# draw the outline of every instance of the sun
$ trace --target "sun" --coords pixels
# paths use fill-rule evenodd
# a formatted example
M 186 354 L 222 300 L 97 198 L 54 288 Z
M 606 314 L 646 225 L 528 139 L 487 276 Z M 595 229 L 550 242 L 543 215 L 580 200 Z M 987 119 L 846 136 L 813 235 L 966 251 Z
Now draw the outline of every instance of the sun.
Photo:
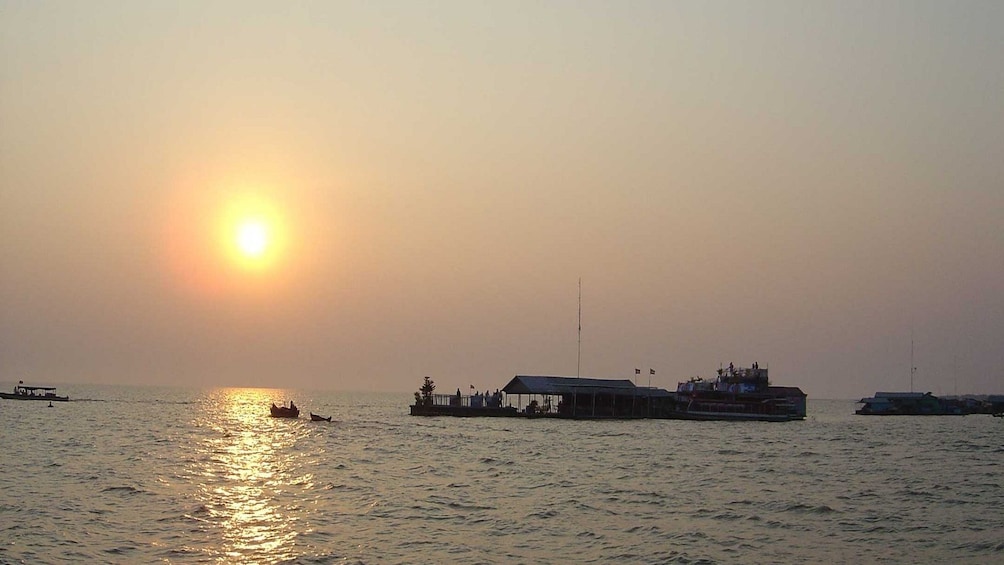
M 270 236 L 269 229 L 266 223 L 259 219 L 255 218 L 251 218 L 240 221 L 237 226 L 235 235 L 237 248 L 245 257 L 253 259 L 262 257 L 267 252 L 270 242 Z
M 252 271 L 262 273 L 275 271 L 288 251 L 288 234 L 287 225 L 274 202 L 255 196 L 234 197 L 227 206 L 222 216 L 220 236 L 226 258 L 243 271 Z

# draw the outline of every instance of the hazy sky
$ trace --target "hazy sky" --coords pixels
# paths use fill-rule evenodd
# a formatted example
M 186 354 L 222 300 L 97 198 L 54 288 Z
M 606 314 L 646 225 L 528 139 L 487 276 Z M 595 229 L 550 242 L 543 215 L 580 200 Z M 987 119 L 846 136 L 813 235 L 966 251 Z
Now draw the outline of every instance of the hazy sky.
M 880 390 L 908 390 L 912 337 L 917 391 L 1004 393 L 1004 2 L 957 2 L 20 2 L 0 1 L 0 381 L 213 385 L 412 391 L 429 374 L 443 390 L 502 387 L 514 374 L 576 375 L 578 280 L 582 280 L 581 375 L 633 379 L 635 368 L 658 371 L 651 384 L 669 388 L 692 375 L 711 376 L 720 363 L 769 366 L 773 383 L 800 386 L 813 398 L 856 398 Z M 243 257 L 233 234 L 251 216 L 259 222 L 261 256 Z

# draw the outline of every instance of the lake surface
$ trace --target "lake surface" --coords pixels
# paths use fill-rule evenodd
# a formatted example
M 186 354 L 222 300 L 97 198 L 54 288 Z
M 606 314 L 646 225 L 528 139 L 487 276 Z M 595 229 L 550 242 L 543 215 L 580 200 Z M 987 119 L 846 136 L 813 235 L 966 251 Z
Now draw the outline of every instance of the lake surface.
M 421 418 L 407 416 L 411 395 L 338 393 L 264 389 L 190 389 L 60 386 L 73 400 L 50 408 L 43 402 L 0 400 L 0 563 L 102 562 L 239 563 L 852 563 L 1004 563 L 1004 419 L 978 415 L 962 417 L 863 417 L 853 415 L 854 402 L 809 400 L 807 421 L 782 423 Z M 303 412 L 299 420 L 271 419 L 267 406 L 294 399 Z M 334 416 L 331 422 L 309 422 L 308 411 Z

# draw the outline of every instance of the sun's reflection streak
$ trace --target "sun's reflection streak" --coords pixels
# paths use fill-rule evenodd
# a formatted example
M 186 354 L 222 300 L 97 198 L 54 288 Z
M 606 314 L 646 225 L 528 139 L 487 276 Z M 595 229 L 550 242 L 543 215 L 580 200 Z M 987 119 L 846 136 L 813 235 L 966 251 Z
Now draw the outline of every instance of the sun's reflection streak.
M 311 474 L 297 475 L 294 445 L 303 425 L 296 421 L 277 421 L 267 417 L 267 408 L 275 397 L 276 391 L 257 389 L 223 389 L 215 392 L 208 401 L 204 425 L 214 431 L 196 448 L 204 452 L 196 458 L 198 468 L 191 471 L 201 477 L 198 493 L 209 517 L 208 522 L 218 528 L 222 537 L 215 556 L 223 560 L 266 562 L 290 560 L 298 556 L 294 550 L 299 519 L 296 500 L 289 498 L 293 489 L 312 482 Z

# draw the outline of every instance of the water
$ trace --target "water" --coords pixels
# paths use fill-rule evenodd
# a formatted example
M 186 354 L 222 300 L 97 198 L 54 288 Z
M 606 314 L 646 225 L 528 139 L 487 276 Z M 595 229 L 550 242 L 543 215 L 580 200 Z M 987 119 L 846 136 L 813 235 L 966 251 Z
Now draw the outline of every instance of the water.
M 48 408 L 44 402 L 0 401 L 0 563 L 102 562 L 241 563 L 610 563 L 831 563 L 1004 562 L 1004 493 L 1001 478 L 1003 420 L 988 417 L 854 417 L 852 401 L 809 401 L 809 418 L 805 422 L 774 423 L 416 418 L 406 415 L 411 396 L 241 389 L 198 390 L 80 386 L 60 388 L 78 400 Z M 291 399 L 306 412 L 334 415 L 332 423 L 268 418 L 268 404 Z

